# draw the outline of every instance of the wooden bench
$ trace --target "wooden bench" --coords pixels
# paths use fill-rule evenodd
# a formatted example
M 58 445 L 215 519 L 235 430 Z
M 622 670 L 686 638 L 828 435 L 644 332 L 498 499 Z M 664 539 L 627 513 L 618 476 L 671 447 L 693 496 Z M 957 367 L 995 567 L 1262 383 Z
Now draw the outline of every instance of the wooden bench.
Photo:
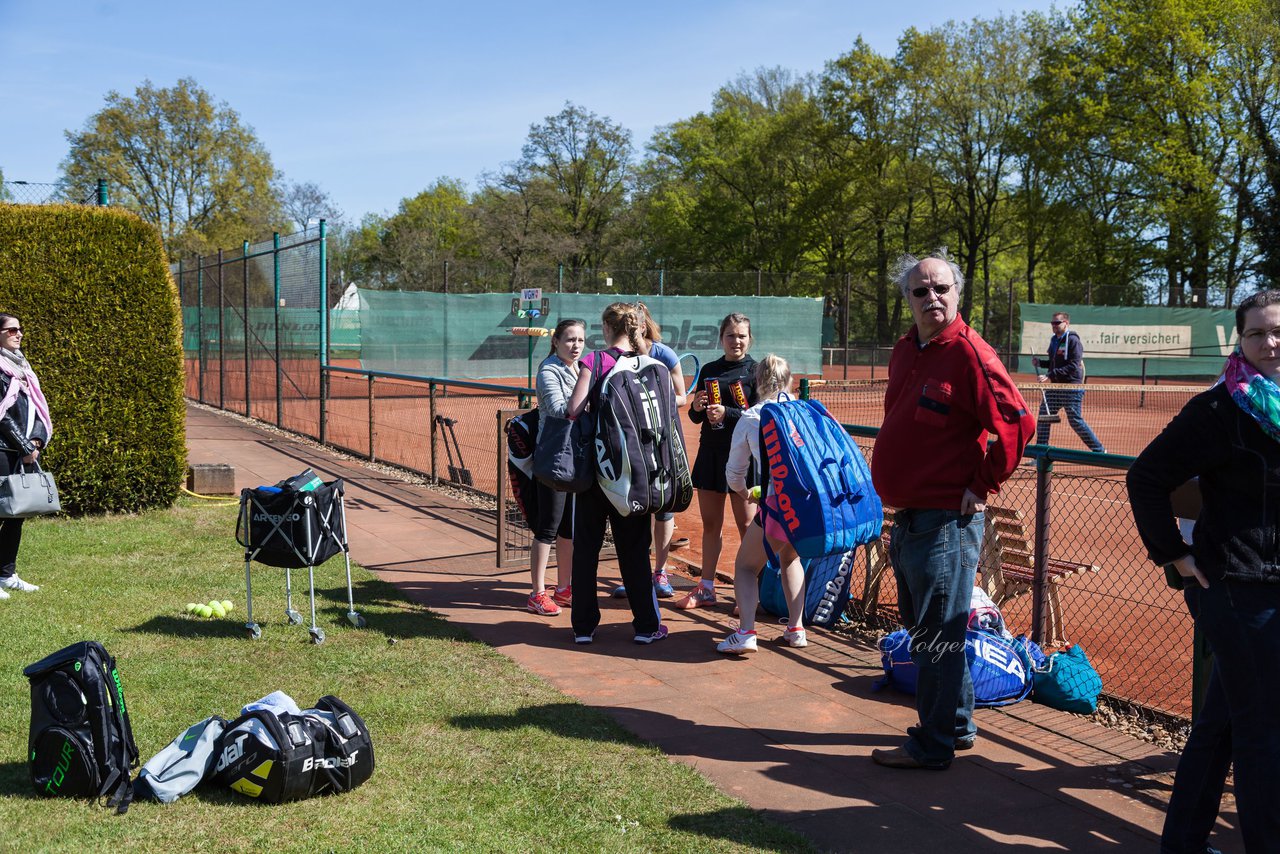
M 1031 591 L 1034 577 L 1034 555 L 1033 538 L 1029 536 L 1020 511 L 988 504 L 985 513 L 985 530 L 979 558 L 979 584 L 1001 609 L 1008 602 Z M 1042 644 L 1055 647 L 1064 643 L 1062 612 L 1059 595 L 1059 584 L 1065 579 L 1077 574 L 1098 572 L 1099 566 L 1048 557 L 1045 568 L 1046 594 L 1045 632 Z
M 988 504 L 984 514 L 985 528 L 979 556 L 978 583 L 1000 608 L 1015 598 L 1031 591 L 1034 574 L 1034 550 L 1020 511 Z M 1049 558 L 1046 565 L 1047 601 L 1044 642 L 1048 646 L 1061 645 L 1064 641 L 1061 609 L 1058 586 L 1063 579 L 1082 573 L 1098 571 L 1099 566 Z M 879 591 L 884 575 L 890 568 L 888 553 L 893 511 L 887 507 L 881 537 L 868 545 L 867 573 L 864 580 L 862 614 L 865 619 L 874 616 L 878 608 Z

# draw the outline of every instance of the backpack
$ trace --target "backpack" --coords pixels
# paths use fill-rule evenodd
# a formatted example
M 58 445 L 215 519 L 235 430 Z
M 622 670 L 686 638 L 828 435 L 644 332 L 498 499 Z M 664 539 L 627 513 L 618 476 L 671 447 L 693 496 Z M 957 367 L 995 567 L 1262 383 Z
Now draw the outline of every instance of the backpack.
M 28 750 L 30 778 L 38 795 L 107 799 L 107 805 L 123 815 L 134 797 L 129 773 L 139 761 L 124 696 L 122 682 L 115 660 L 98 641 L 84 641 L 70 645 L 23 669 L 30 682 L 32 703 Z
M 170 804 L 191 791 L 208 776 L 213 767 L 217 742 L 227 724 L 224 718 L 214 715 L 188 728 L 142 766 L 135 784 L 135 794 L 138 799 L 148 799 Z
M 252 704 L 222 732 L 215 746 L 216 760 L 212 777 L 214 782 L 264 803 L 279 803 L 354 789 L 370 777 L 374 769 L 374 755 L 369 730 L 359 715 L 337 697 L 328 695 L 317 701 L 315 708 L 303 710 L 298 714 L 259 703 Z
M 690 505 L 693 492 L 690 471 L 670 373 L 664 364 L 647 356 L 620 355 L 612 369 L 602 378 L 596 411 L 595 447 L 597 482 L 616 511 L 623 516 L 683 511 Z
M 526 524 L 531 530 L 537 522 L 538 510 L 538 495 L 537 482 L 534 478 L 534 454 L 538 432 L 540 414 L 537 408 L 507 420 L 506 430 L 508 453 L 507 457 L 508 477 L 512 495 Z
M 884 510 L 873 488 L 869 469 L 861 451 L 820 402 L 812 400 L 789 400 L 767 403 L 761 411 L 760 446 L 768 474 L 768 491 L 776 497 L 777 508 L 765 507 L 782 525 L 800 557 L 814 558 L 832 554 L 841 554 L 881 537 Z
M 855 552 L 851 551 L 801 560 L 805 575 L 805 591 L 804 624 L 831 627 L 841 621 L 851 594 L 850 581 Z M 768 561 L 760 575 L 760 605 L 767 612 L 779 617 L 789 617 L 781 582 L 781 568 L 777 556 L 767 547 Z

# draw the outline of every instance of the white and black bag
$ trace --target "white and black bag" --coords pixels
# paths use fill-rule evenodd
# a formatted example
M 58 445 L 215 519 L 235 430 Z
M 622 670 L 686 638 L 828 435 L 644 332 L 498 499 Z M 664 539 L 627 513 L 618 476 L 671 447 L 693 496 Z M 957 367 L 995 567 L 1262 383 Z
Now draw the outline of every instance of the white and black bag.
M 226 727 L 217 741 L 213 781 L 261 802 L 278 803 L 349 791 L 364 783 L 374 772 L 374 756 L 370 732 L 363 720 L 346 704 L 336 697 L 329 695 L 318 700 L 314 707 L 296 714 L 291 711 L 253 706 Z
M 595 452 L 598 484 L 617 512 L 623 516 L 683 511 L 690 505 L 693 492 L 690 470 L 670 373 L 664 364 L 647 356 L 623 354 L 603 379 L 599 392 L 599 404 L 596 415 Z

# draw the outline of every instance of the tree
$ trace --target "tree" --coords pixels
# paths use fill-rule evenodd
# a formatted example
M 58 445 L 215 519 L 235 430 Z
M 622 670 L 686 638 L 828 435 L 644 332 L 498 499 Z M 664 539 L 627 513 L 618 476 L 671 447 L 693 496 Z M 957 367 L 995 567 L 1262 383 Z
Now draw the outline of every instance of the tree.
M 397 213 L 388 218 L 367 217 L 349 245 L 347 262 L 349 275 L 354 279 L 404 290 L 432 290 L 442 285 L 444 264 L 463 258 L 475 258 L 477 253 L 475 222 L 469 211 L 470 200 L 464 184 L 459 180 L 441 177 L 426 190 L 411 198 L 402 199 Z
M 325 219 L 329 227 L 337 227 L 343 218 L 343 214 L 326 192 L 313 182 L 286 182 L 282 181 L 278 182 L 276 191 L 284 214 L 297 226 L 298 230 L 304 230 L 315 221 Z
M 560 113 L 532 126 L 522 150 L 520 171 L 531 180 L 545 179 L 555 194 L 548 224 L 568 239 L 561 258 L 571 270 L 599 268 L 612 250 L 612 228 L 627 199 L 628 183 L 631 177 L 631 149 L 630 132 L 609 120 L 568 102 Z
M 10 192 L 4 182 L 3 170 L 0 168 L 0 202 L 10 201 L 12 197 Z
M 104 108 L 89 118 L 80 132 L 65 132 L 71 148 L 61 167 L 65 183 L 86 186 L 102 176 L 110 180 L 114 203 L 133 211 L 158 228 L 170 257 L 185 253 L 207 252 L 275 231 L 280 223 L 280 207 L 271 185 L 275 175 L 270 156 L 253 132 L 225 102 L 217 102 L 191 78 L 183 78 L 173 88 L 157 88 L 148 80 L 136 89 L 133 98 L 109 91 Z

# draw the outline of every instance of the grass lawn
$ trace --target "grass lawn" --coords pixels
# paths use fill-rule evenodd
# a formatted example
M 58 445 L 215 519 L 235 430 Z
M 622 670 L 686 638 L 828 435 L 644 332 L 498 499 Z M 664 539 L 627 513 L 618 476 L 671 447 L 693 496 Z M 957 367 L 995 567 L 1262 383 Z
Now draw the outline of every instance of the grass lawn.
M 262 639 L 251 642 L 244 632 L 243 552 L 233 539 L 236 507 L 186 501 L 171 510 L 121 517 L 28 521 L 18 571 L 43 589 L 0 602 L 0 849 L 19 851 L 343 851 L 809 851 L 807 842 L 714 789 L 697 774 L 636 739 L 602 714 L 566 697 L 365 572 L 353 567 L 357 607 L 370 625 L 360 630 L 348 626 L 340 556 L 318 572 L 318 618 L 328 640 L 312 646 L 305 626 L 285 626 L 283 572 L 254 564 L 255 616 L 265 626 Z M 29 783 L 25 760 L 31 699 L 21 668 L 72 642 L 98 639 L 118 660 L 139 751 L 145 761 L 192 723 L 215 713 L 232 719 L 244 704 L 280 688 L 306 708 L 324 694 L 335 693 L 360 713 L 372 731 L 377 767 L 371 780 L 352 793 L 282 805 L 261 805 L 228 790 L 200 789 L 175 804 L 136 803 L 124 817 L 86 802 L 38 798 Z M 185 603 L 231 598 L 236 608 L 225 620 L 186 616 Z M 306 613 L 306 571 L 295 572 L 295 607 Z

